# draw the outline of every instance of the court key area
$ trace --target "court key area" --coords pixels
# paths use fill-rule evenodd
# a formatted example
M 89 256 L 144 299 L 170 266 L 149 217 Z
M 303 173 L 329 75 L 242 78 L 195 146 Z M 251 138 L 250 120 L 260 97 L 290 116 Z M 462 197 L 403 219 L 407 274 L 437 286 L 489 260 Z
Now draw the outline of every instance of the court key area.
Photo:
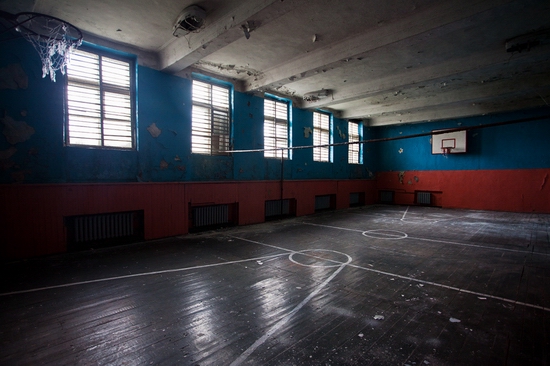
M 326 212 L 256 225 L 235 227 L 130 245 L 3 263 L 0 297 L 0 363 L 6 365 L 383 365 L 546 365 L 550 363 L 550 215 L 377 205 Z

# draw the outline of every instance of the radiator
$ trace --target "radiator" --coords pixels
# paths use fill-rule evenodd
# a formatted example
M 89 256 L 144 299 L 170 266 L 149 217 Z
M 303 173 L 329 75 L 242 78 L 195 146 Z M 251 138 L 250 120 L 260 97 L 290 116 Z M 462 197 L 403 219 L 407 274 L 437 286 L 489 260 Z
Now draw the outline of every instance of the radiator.
M 134 235 L 134 212 L 124 212 L 122 213 L 114 213 L 82 216 L 74 217 L 74 239 L 76 243 L 109 239 L 130 236 Z
M 290 202 L 289 198 L 284 200 L 273 200 L 265 201 L 265 217 L 277 216 L 290 214 Z
M 331 195 L 324 195 L 322 196 L 315 196 L 315 210 L 331 209 Z
M 359 205 L 361 202 L 361 194 L 359 193 L 350 193 L 349 199 L 350 201 L 350 206 L 357 205 Z
M 419 204 L 427 205 L 431 205 L 431 192 L 416 192 L 416 203 Z
M 192 227 L 199 227 L 216 225 L 229 223 L 229 205 L 214 205 L 212 206 L 208 206 L 192 207 Z
M 381 203 L 390 204 L 394 202 L 394 191 L 382 190 L 379 192 L 380 196 L 380 201 Z

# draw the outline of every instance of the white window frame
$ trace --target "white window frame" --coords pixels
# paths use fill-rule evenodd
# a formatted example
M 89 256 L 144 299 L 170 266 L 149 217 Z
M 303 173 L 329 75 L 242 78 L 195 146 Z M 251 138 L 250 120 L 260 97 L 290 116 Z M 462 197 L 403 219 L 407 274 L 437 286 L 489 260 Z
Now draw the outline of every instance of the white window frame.
M 313 112 L 313 143 L 315 146 L 320 145 L 326 145 L 331 144 L 332 136 L 332 116 L 327 113 L 317 112 Z M 331 146 L 324 146 L 320 147 L 313 147 L 313 160 L 320 162 L 331 162 L 331 157 L 332 153 Z
M 65 133 L 65 146 L 72 146 L 130 150 L 136 148 L 135 131 L 136 127 L 135 78 L 135 60 L 88 48 L 81 48 L 73 52 L 70 63 L 67 68 Z
M 279 148 L 285 148 L 289 147 L 289 119 L 290 103 L 285 101 L 281 101 L 269 98 L 265 98 L 264 101 L 264 150 L 264 157 L 269 158 L 289 158 L 289 150 L 272 150 Z
M 363 144 L 358 143 L 348 144 L 348 164 L 362 164 L 362 151 Z M 362 126 L 362 122 L 348 121 L 348 141 L 349 143 L 362 141 L 362 136 L 361 132 Z
M 210 155 L 222 155 L 227 153 L 231 148 L 230 144 L 231 130 L 231 87 L 224 85 L 207 81 L 194 79 L 192 87 L 192 105 L 191 153 Z

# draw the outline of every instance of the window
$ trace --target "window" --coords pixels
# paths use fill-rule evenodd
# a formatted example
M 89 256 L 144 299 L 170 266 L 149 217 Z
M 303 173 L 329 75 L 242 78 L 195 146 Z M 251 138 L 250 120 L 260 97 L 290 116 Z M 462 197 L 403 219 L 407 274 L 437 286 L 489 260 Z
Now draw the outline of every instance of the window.
M 267 149 L 283 148 L 289 146 L 288 130 L 289 126 L 288 121 L 288 103 L 269 99 L 264 99 L 264 148 Z M 273 150 L 269 151 L 265 150 L 263 155 L 267 157 L 289 158 L 288 150 Z
M 357 143 L 355 144 L 348 144 L 348 164 L 362 164 L 362 144 Z M 356 122 L 348 121 L 348 137 L 350 143 L 355 142 L 359 142 L 362 138 L 360 129 L 362 127 L 360 122 Z
M 99 147 L 130 149 L 135 148 L 135 118 L 134 85 L 135 73 L 131 71 L 133 67 L 133 60 L 112 57 L 101 54 L 83 50 L 76 50 L 71 56 L 71 60 L 67 68 L 67 93 L 66 144 Z
M 192 134 L 191 138 L 192 146 L 192 153 L 207 154 L 212 155 L 221 154 L 229 150 L 230 134 L 230 89 L 227 87 L 201 81 L 197 80 L 193 80 L 192 91 Z
M 313 115 L 313 139 L 314 145 L 325 145 L 330 144 L 330 115 L 324 113 L 314 112 Z M 330 146 L 324 146 L 320 147 L 313 147 L 313 160 L 323 162 L 330 162 Z

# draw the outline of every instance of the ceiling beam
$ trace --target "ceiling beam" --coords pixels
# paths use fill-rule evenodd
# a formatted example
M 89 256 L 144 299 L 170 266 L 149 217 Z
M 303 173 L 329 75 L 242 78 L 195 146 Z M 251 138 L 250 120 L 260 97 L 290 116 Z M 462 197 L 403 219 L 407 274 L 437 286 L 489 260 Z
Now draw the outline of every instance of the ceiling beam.
M 264 25 L 292 10 L 304 0 L 249 0 L 240 2 L 237 7 L 220 10 L 217 18 L 212 13 L 212 19 L 207 18 L 205 27 L 199 33 L 192 33 L 184 37 L 175 38 L 159 51 L 159 69 L 167 72 L 176 73 L 192 65 L 201 59 L 240 39 L 245 36 L 242 25 L 248 21 L 253 23 L 255 27 Z
M 427 96 L 416 98 L 410 98 L 403 100 L 399 100 L 391 104 L 381 104 L 366 106 L 347 111 L 340 112 L 340 117 L 346 119 L 369 117 L 390 113 L 397 113 L 402 114 L 408 111 L 429 108 L 436 108 L 444 105 L 460 103 L 473 103 L 500 97 L 498 96 L 527 92 L 531 93 L 542 88 L 550 89 L 550 73 L 541 73 L 524 76 L 519 76 L 515 78 L 503 79 L 475 85 L 462 86 L 457 90 L 442 90 Z M 364 101 L 368 104 L 368 99 Z
M 310 77 L 339 64 L 343 61 L 376 49 L 405 40 L 412 42 L 419 37 L 440 28 L 447 26 L 475 15 L 510 2 L 512 0 L 482 0 L 478 1 L 448 0 L 424 10 L 416 12 L 404 18 L 389 24 L 329 45 L 266 71 L 262 78 L 252 77 L 246 80 L 245 86 L 247 91 L 277 87 L 281 86 L 290 82 Z
M 493 98 L 486 101 L 478 101 L 475 103 L 463 103 L 439 106 L 426 109 L 410 111 L 406 112 L 401 115 L 392 114 L 377 116 L 365 119 L 370 127 L 411 123 L 428 122 L 461 118 L 483 115 L 494 113 L 508 112 L 531 108 L 542 107 L 547 105 L 545 100 L 550 100 L 550 88 L 544 88 L 537 93 L 521 99 L 515 97 L 520 93 L 513 93 L 505 97 L 501 95 L 501 99 Z
M 515 54 L 513 60 L 510 60 L 510 54 L 506 53 L 503 48 L 489 50 L 482 53 L 472 54 L 464 58 L 447 60 L 438 64 L 425 66 L 420 68 L 412 69 L 403 72 L 378 79 L 352 85 L 341 90 L 334 90 L 329 98 L 320 99 L 312 102 L 302 101 L 298 106 L 302 108 L 322 108 L 329 105 L 336 106 L 338 104 L 361 99 L 390 91 L 402 90 L 415 86 L 421 86 L 439 81 L 444 81 L 455 76 L 475 70 L 480 70 L 496 65 L 505 66 L 507 70 L 514 66 L 536 63 L 550 59 L 550 54 L 549 50 L 534 49 L 529 52 Z

